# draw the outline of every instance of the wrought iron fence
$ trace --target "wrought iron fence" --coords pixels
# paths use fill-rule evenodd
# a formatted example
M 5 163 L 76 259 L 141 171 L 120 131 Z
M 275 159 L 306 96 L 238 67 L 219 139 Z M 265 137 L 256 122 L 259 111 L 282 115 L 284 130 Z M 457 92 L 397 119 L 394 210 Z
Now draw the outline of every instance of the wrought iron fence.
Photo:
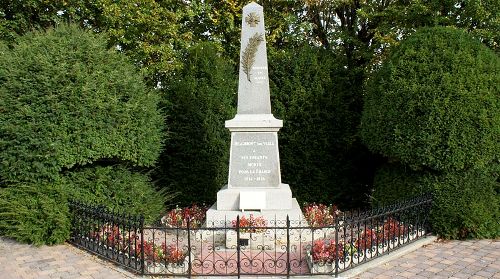
M 188 221 L 179 227 L 167 227 L 163 225 L 145 226 L 142 217 L 126 215 L 72 201 L 70 207 L 73 217 L 73 228 L 70 242 L 83 249 L 87 250 L 139 274 L 162 276 L 216 276 L 269 275 L 285 276 L 327 274 L 336 276 L 345 271 L 379 257 L 427 235 L 427 219 L 432 201 L 428 194 L 390 206 L 366 211 L 339 213 L 329 226 L 310 227 L 305 221 L 283 220 L 274 220 L 264 226 L 244 226 L 239 217 L 231 223 L 226 220 L 201 226 Z

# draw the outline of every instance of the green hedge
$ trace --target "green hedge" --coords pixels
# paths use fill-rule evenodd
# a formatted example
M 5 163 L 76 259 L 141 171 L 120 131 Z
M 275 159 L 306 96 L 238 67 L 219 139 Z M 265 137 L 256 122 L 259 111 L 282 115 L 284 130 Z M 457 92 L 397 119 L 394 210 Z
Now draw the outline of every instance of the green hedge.
M 169 134 L 166 144 L 167 148 L 162 154 L 155 176 L 161 183 L 179 194 L 176 201 L 182 205 L 204 202 L 211 203 L 215 201 L 217 191 L 227 182 L 230 140 L 230 133 L 224 126 L 224 122 L 234 117 L 236 108 L 237 82 L 233 67 L 226 58 L 221 56 L 215 44 L 207 43 L 201 43 L 191 48 L 186 55 L 183 70 L 178 72 L 168 83 L 162 84 L 163 88 L 165 111 L 169 128 Z
M 124 210 L 135 214 L 143 213 L 149 221 L 158 219 L 165 202 L 171 197 L 155 190 L 147 175 L 141 173 L 156 162 L 162 146 L 164 119 L 158 107 L 160 99 L 158 92 L 149 90 L 132 64 L 115 50 L 107 49 L 105 35 L 97 35 L 74 26 L 63 25 L 45 32 L 31 32 L 20 38 L 12 49 L 0 46 L 0 172 L 0 179 L 2 183 L 0 211 L 0 233 L 25 242 L 54 244 L 64 241 L 69 236 L 69 228 L 67 200 L 68 196 L 88 202 L 101 203 L 108 207 Z
M 6 188 L 0 189 L 0 234 L 7 236 L 22 242 L 32 243 L 36 245 L 47 244 L 58 244 L 63 242 L 69 238 L 70 226 L 69 210 L 67 200 L 67 194 L 63 186 L 59 183 L 47 183 L 43 184 L 21 184 L 11 185 Z
M 499 235 L 499 197 L 500 121 L 500 62 L 498 55 L 462 30 L 442 27 L 420 29 L 399 45 L 367 84 L 365 103 L 362 119 L 361 132 L 364 141 L 371 150 L 384 156 L 392 163 L 400 166 L 382 168 L 375 177 L 374 203 L 388 201 L 426 190 L 433 192 L 435 196 L 431 220 L 435 233 L 447 238 L 482 237 L 495 237 Z
M 408 167 L 391 164 L 383 167 L 377 172 L 372 199 L 374 205 L 387 205 L 402 199 L 428 192 L 433 193 L 433 205 L 430 218 L 433 232 L 445 238 L 494 238 L 500 236 L 500 184 L 498 180 L 498 175 L 490 172 L 472 171 L 451 172 L 443 174 L 432 172 L 413 171 Z
M 147 89 L 141 77 L 130 62 L 115 50 L 106 50 L 106 37 L 81 30 L 77 26 L 63 26 L 45 32 L 33 32 L 19 38 L 17 45 L 11 50 L 2 49 L 0 57 L 0 132 L 0 177 L 9 182 L 40 182 L 57 178 L 62 170 L 70 169 L 79 165 L 86 165 L 104 159 L 113 159 L 118 162 L 125 161 L 138 166 L 153 166 L 161 150 L 162 132 L 164 125 L 163 117 L 157 107 L 160 95 Z
M 427 168 L 446 171 L 466 170 L 470 168 L 484 168 L 499 158 L 500 146 L 500 60 L 497 54 L 473 38 L 464 31 L 451 28 L 438 27 L 419 30 L 399 45 L 367 85 L 361 129 L 361 134 L 366 145 L 373 151 L 416 168 Z
M 344 208 L 359 207 L 367 198 L 373 167 L 372 158 L 360 142 L 357 133 L 360 116 L 358 100 L 360 95 L 361 83 L 356 84 L 359 73 L 349 71 L 343 67 L 343 60 L 330 52 L 308 46 L 304 46 L 291 49 L 269 51 L 269 71 L 273 113 L 285 123 L 279 134 L 280 157 L 283 182 L 290 184 L 295 196 L 302 202 L 312 202 L 335 203 Z
M 158 192 L 151 183 L 148 175 L 138 172 L 133 172 L 125 167 L 121 166 L 96 166 L 94 167 L 87 167 L 67 173 L 62 180 L 70 198 L 89 204 L 96 205 L 104 205 L 109 209 L 113 209 L 118 211 L 136 215 L 140 214 L 144 216 L 146 223 L 152 223 L 159 220 L 162 214 L 165 210 L 165 202 L 173 197 L 164 190 Z

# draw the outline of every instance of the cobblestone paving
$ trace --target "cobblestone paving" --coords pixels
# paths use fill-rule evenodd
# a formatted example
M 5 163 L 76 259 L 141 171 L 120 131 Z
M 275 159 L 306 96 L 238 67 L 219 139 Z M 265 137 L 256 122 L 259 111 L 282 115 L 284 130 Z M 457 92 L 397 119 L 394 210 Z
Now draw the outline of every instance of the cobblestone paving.
M 434 243 L 418 249 L 398 259 L 389 262 L 381 266 L 373 268 L 355 277 L 360 279 L 369 278 L 414 278 L 418 279 L 425 278 L 470 278 L 474 279 L 493 278 L 500 278 L 500 240 L 472 240 L 470 241 L 450 241 Z M 143 278 L 134 275 L 68 244 L 63 245 L 35 247 L 30 245 L 19 244 L 11 240 L 0 238 L 0 279 L 34 278 L 39 279 L 73 278 L 94 279 Z
M 30 245 L 20 244 L 11 240 L 0 238 L 0 279 L 22 279 L 26 278 L 41 279 L 68 279 L 72 278 L 79 279 L 110 279 L 133 278 L 143 278 L 129 273 L 88 253 L 80 250 L 68 244 L 53 246 L 49 246 L 35 247 Z
M 387 278 L 412 278 L 419 279 L 430 278 L 434 279 L 447 278 L 471 278 L 475 279 L 496 278 L 500 278 L 500 239 L 498 240 L 484 240 L 452 241 L 436 242 L 418 249 L 417 250 L 402 257 L 366 271 L 355 278 L 363 279 L 374 278 L 384 279 Z

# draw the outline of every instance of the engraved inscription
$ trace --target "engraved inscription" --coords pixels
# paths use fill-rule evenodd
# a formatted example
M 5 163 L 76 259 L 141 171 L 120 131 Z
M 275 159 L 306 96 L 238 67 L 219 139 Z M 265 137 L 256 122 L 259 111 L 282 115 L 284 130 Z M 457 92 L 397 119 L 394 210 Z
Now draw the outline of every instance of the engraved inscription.
M 232 142 L 230 181 L 230 185 L 234 187 L 274 187 L 279 185 L 279 166 L 277 150 L 277 136 L 272 133 L 238 133 L 233 135 Z
M 252 69 L 254 73 L 254 77 L 253 80 L 257 83 L 259 84 L 264 83 L 264 82 L 267 78 L 267 67 L 265 66 L 253 66 Z

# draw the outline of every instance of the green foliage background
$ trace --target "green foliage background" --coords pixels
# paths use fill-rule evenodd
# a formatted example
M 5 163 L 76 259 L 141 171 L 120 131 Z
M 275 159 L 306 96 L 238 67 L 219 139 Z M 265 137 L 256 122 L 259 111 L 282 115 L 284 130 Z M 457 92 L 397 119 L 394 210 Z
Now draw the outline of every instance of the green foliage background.
M 0 189 L 0 234 L 24 242 L 32 243 L 36 245 L 47 244 L 57 244 L 62 243 L 69 238 L 70 230 L 70 225 L 69 210 L 67 200 L 67 194 L 65 188 L 57 182 L 36 183 L 38 184 L 21 183 Z
M 11 50 L 4 50 L 0 60 L 0 105 L 2 112 L 0 116 L 2 140 L 0 144 L 1 159 L 0 174 L 5 181 L 12 182 L 28 181 L 33 182 L 56 178 L 63 169 L 70 169 L 76 165 L 84 165 L 104 159 L 112 158 L 117 161 L 126 161 L 138 166 L 152 166 L 160 153 L 162 139 L 163 117 L 157 109 L 158 95 L 146 88 L 140 76 L 126 58 L 112 50 L 107 50 L 104 37 L 81 31 L 74 27 L 62 27 L 45 33 L 31 33 L 19 39 L 17 45 Z
M 165 210 L 165 203 L 172 197 L 164 189 L 157 191 L 152 185 L 148 175 L 142 172 L 131 170 L 121 165 L 105 166 L 98 166 L 83 167 L 66 173 L 63 177 L 62 182 L 68 192 L 68 196 L 73 199 L 91 205 L 104 205 L 111 209 L 119 210 L 122 213 L 127 213 L 135 215 L 140 214 L 144 216 L 145 222 L 150 224 L 160 219 L 161 215 Z
M 355 95 L 360 94 L 361 86 L 352 84 L 351 79 L 354 74 L 342 68 L 342 57 L 335 56 L 330 52 L 313 48 L 306 45 L 287 50 L 270 49 L 269 62 L 269 69 L 272 105 L 276 117 L 284 120 L 284 126 L 279 133 L 280 156 L 283 181 L 289 184 L 300 201 L 332 203 L 333 200 L 344 208 L 359 206 L 367 199 L 371 176 L 374 166 L 373 161 L 364 159 L 368 153 L 358 140 L 356 127 L 361 113 L 355 109 Z
M 500 92 L 500 63 L 497 55 L 464 32 L 450 28 L 430 28 L 423 29 L 407 39 L 397 48 L 372 81 L 368 83 L 361 132 L 364 140 L 370 149 L 387 157 L 394 158 L 415 168 L 423 167 L 446 171 L 474 168 L 485 168 L 500 155 Z
M 182 204 L 187 205 L 194 203 L 207 202 L 211 203 L 215 201 L 217 191 L 227 182 L 230 140 L 230 133 L 224 126 L 224 121 L 234 117 L 236 105 L 237 81 L 232 65 L 225 58 L 221 56 L 216 46 L 211 43 L 201 43 L 187 50 L 183 69 L 167 83 L 163 84 L 164 103 L 169 129 L 169 137 L 166 143 L 168 147 L 162 154 L 156 175 L 162 184 L 179 194 L 177 201 Z
M 499 198 L 500 110 L 500 60 L 498 55 L 462 30 L 446 27 L 422 28 L 400 44 L 368 84 L 362 121 L 361 131 L 364 141 L 370 149 L 387 157 L 389 161 L 400 166 L 381 169 L 375 179 L 374 196 L 375 201 L 386 201 L 404 197 L 418 189 L 435 193 L 434 207 L 431 218 L 435 233 L 448 238 L 479 237 L 494 237 L 500 235 L 499 210 Z
M 431 212 L 430 221 L 434 232 L 445 238 L 494 238 L 500 236 L 500 184 L 498 180 L 498 174 L 476 170 L 443 173 L 428 171 L 415 171 L 408 167 L 398 164 L 388 164 L 379 169 L 375 177 L 374 188 L 372 195 L 372 205 L 377 206 L 389 205 L 402 199 L 408 198 L 428 192 L 433 192 L 433 207 Z

